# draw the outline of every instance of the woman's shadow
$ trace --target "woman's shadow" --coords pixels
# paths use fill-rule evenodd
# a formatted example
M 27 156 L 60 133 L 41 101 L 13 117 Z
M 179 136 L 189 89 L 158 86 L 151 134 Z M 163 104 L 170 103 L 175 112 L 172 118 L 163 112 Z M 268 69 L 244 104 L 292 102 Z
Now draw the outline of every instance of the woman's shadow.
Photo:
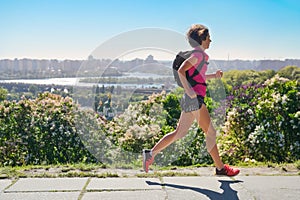
M 181 185 L 165 183 L 160 183 L 148 181 L 145 182 L 149 185 L 155 185 L 166 186 L 175 188 L 180 189 L 187 189 L 195 191 L 205 195 L 210 199 L 213 200 L 225 200 L 229 199 L 232 200 L 239 200 L 238 196 L 237 195 L 238 192 L 230 187 L 230 184 L 233 184 L 242 182 L 244 181 L 235 180 L 237 181 L 218 180 L 221 184 L 220 188 L 224 191 L 222 193 L 216 192 L 212 190 L 205 189 L 194 187 Z

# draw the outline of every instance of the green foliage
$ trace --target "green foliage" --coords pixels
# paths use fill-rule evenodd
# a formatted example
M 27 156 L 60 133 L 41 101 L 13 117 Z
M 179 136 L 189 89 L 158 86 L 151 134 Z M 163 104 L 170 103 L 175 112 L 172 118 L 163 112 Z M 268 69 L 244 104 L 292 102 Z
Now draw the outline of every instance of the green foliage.
M 278 75 L 281 77 L 287 78 L 291 80 L 298 80 L 299 82 L 300 78 L 300 68 L 296 66 L 287 66 L 278 71 Z
M 77 106 L 73 102 L 71 98 L 63 98 L 60 96 L 49 93 L 44 93 L 34 100 L 23 99 L 18 102 L 3 101 L 0 105 L 0 161 L 1 165 L 9 165 L 40 164 L 66 163 L 83 162 L 96 162 L 95 158 L 85 147 L 79 136 L 83 133 L 77 123 L 83 122 L 88 123 L 95 123 L 100 129 L 100 124 L 94 120 L 94 114 L 79 110 Z M 86 128 L 90 124 L 85 124 Z M 85 121 L 81 119 L 86 119 Z
M 189 141 L 187 142 L 182 142 L 182 145 L 184 145 L 184 150 L 183 152 L 178 159 L 177 159 L 171 164 L 181 166 L 186 166 L 200 164 L 212 164 L 213 162 L 211 157 L 207 151 L 206 147 L 205 136 L 205 135 L 201 129 L 199 128 L 197 123 L 195 122 L 190 129 L 189 132 L 185 138 L 186 141 Z
M 167 125 L 174 127 L 176 126 L 181 113 L 181 110 L 178 96 L 172 93 L 168 95 L 167 95 L 165 99 L 162 101 L 164 110 L 165 110 L 167 114 L 166 115 Z
M 221 153 L 225 160 L 229 162 L 236 162 L 245 159 L 254 159 L 258 161 L 285 162 L 291 162 L 299 159 L 300 151 L 300 100 L 300 92 L 299 94 L 300 84 L 296 81 L 292 81 L 276 76 L 271 79 L 267 80 L 264 85 L 243 86 L 234 90 L 232 95 L 229 98 L 229 108 L 227 116 L 227 120 L 224 125 L 223 134 L 220 147 Z
M 1 87 L 0 88 L 0 101 L 6 100 L 8 93 L 9 92 L 5 89 Z
M 257 71 L 251 70 L 230 70 L 232 71 L 225 72 L 224 75 L 222 79 L 224 83 L 228 88 L 227 87 L 227 91 L 229 91 L 234 87 L 243 85 L 254 84 L 261 84 L 268 79 L 272 78 L 275 74 L 276 74 L 274 70 Z
M 30 86 L 28 95 L 19 101 L 7 101 L 7 91 L 0 87 L 0 165 L 4 166 L 11 165 L 46 164 L 90 162 L 127 163 L 135 162 L 140 159 L 142 149 L 151 148 L 165 135 L 173 131 L 176 127 L 181 111 L 179 102 L 183 92 L 180 88 L 168 94 L 164 93 L 154 94 L 148 97 L 143 96 L 123 96 L 122 102 L 131 98 L 131 102 L 120 109 L 120 111 L 126 110 L 111 121 L 104 121 L 93 111 L 83 110 L 69 97 L 64 97 L 49 93 L 44 93 L 33 99 L 32 93 L 36 93 L 36 88 Z M 226 162 L 233 163 L 254 160 L 265 162 L 291 162 L 299 160 L 300 150 L 300 110 L 300 85 L 297 80 L 299 68 L 287 67 L 279 71 L 279 74 L 292 80 L 277 76 L 273 76 L 275 72 L 271 70 L 258 72 L 252 71 L 235 71 L 225 72 L 223 81 L 217 80 L 209 81 L 209 94 L 204 100 L 218 131 L 223 126 L 218 142 L 222 159 Z M 155 158 L 158 163 L 165 165 L 180 165 L 211 164 L 212 160 L 205 148 L 205 135 L 195 122 L 185 137 L 171 145 Z M 105 100 L 105 94 L 101 92 L 101 88 L 94 88 L 98 95 L 95 101 Z M 227 92 L 227 105 L 215 100 L 221 100 Z M 88 96 L 83 93 L 82 97 Z
M 138 158 L 138 156 L 129 154 L 132 152 L 140 155 L 143 149 L 147 149 L 151 148 L 165 135 L 173 131 L 176 127 L 181 113 L 181 109 L 179 103 L 179 99 L 183 95 L 176 90 L 174 93 L 165 94 L 165 93 L 151 95 L 148 100 L 142 101 L 131 105 L 126 109 L 124 113 L 117 117 L 108 125 L 111 131 L 109 135 L 112 135 L 115 145 L 120 147 L 125 152 L 121 156 L 128 155 L 126 159 L 131 161 Z M 212 163 L 212 160 L 206 150 L 204 133 L 199 129 L 197 123 L 194 123 L 186 137 L 182 138 L 171 145 L 162 152 L 156 157 L 156 163 L 164 165 L 188 165 L 195 164 Z M 209 110 L 212 110 L 214 105 L 210 97 L 205 100 Z
M 124 113 L 115 118 L 107 125 L 109 128 L 109 133 L 112 137 L 113 142 L 116 146 L 120 146 L 124 150 L 128 152 L 138 153 L 142 152 L 142 149 L 151 147 L 160 139 L 163 134 L 163 130 L 167 131 L 167 128 L 162 129 L 166 124 L 166 119 L 164 115 L 163 109 L 162 102 L 165 98 L 165 93 L 151 95 L 148 100 L 138 102 L 134 104 L 130 104 Z

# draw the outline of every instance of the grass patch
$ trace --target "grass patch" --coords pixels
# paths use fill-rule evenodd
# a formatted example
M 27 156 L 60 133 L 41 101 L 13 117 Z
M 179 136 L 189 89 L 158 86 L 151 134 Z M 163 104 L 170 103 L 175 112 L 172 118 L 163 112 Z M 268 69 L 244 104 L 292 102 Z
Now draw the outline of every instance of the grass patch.
M 283 168 L 288 166 L 289 167 L 294 167 L 300 170 L 300 160 L 293 163 L 280 163 L 264 162 L 256 162 L 258 161 L 252 162 L 251 161 L 245 162 L 240 162 L 233 165 L 240 167 L 249 167 L 247 168 L 256 167 L 260 167 L 277 168 Z
M 145 173 L 137 174 L 136 176 L 140 178 L 151 178 L 168 177 L 173 177 L 177 176 L 175 177 L 186 176 L 198 176 L 200 175 L 195 172 L 181 172 L 171 171 L 168 171 L 164 172 L 159 172 L 149 173 Z
M 196 165 L 184 166 L 173 165 L 165 166 L 151 165 L 151 167 L 157 170 L 170 170 L 185 169 L 191 169 L 203 167 L 212 167 L 215 165 L 211 164 L 194 164 Z
M 109 166 L 110 168 L 121 169 L 140 169 L 142 165 L 142 161 L 141 159 L 139 160 L 134 160 L 133 162 L 129 163 L 115 162 L 111 165 Z
M 118 176 L 126 177 L 130 176 L 145 177 L 161 177 L 184 176 L 198 176 L 200 175 L 193 171 L 194 168 L 196 172 L 198 170 L 195 168 L 204 167 L 210 167 L 214 166 L 205 164 L 188 166 L 164 166 L 152 165 L 151 168 L 156 172 L 147 174 L 145 173 L 139 173 L 141 169 L 142 164 L 143 163 L 139 162 L 128 164 L 120 163 L 112 165 L 94 164 L 79 163 L 75 164 L 46 165 L 33 165 L 10 167 L 0 167 L 0 179 L 14 178 L 31 177 L 46 177 L 50 178 L 59 177 L 96 177 L 100 178 L 113 177 L 120 177 Z M 245 162 L 237 163 L 236 166 L 241 167 L 245 167 L 249 168 L 254 167 L 265 167 L 272 168 L 275 170 L 280 170 L 284 173 L 292 172 L 296 174 L 300 175 L 300 160 L 293 163 L 281 163 L 259 162 Z M 117 169 L 128 169 L 129 176 L 125 170 L 124 175 L 119 175 L 115 172 L 111 173 L 110 169 L 114 170 Z
M 299 160 L 294 163 L 296 168 L 299 170 L 300 170 L 300 160 Z
M 102 169 L 108 168 L 107 167 L 107 165 L 103 164 L 98 164 L 90 163 L 92 164 L 82 163 L 77 163 L 75 164 L 71 164 L 63 165 L 63 168 L 68 171 L 78 169 L 76 170 L 85 171 L 90 171 L 101 168 Z
M 25 166 L 5 167 L 0 167 L 0 179 L 9 178 L 23 178 L 30 177 L 41 178 L 68 177 L 85 177 L 89 176 L 98 177 L 116 177 L 116 174 L 104 174 L 92 175 L 96 173 L 89 173 L 94 170 L 106 168 L 106 165 L 78 163 L 78 164 L 53 165 L 29 165 Z
M 20 171 L 16 168 L 14 167 L 4 167 L 0 168 L 0 176 L 2 176 L 4 178 L 19 178 L 24 177 L 27 175 L 24 172 Z
M 118 174 L 106 172 L 107 173 L 99 173 L 83 172 L 69 172 L 65 174 L 59 174 L 59 177 L 93 177 L 100 178 L 115 177 L 119 177 L 119 175 Z

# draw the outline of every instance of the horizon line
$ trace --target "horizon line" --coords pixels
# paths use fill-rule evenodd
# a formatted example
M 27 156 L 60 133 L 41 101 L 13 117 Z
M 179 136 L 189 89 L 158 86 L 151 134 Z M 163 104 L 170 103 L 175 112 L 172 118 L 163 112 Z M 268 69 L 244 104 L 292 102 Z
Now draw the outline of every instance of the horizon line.
M 269 58 L 251 59 L 238 58 L 234 59 L 225 59 L 219 58 L 213 59 L 215 58 L 210 58 L 210 60 L 227 61 L 238 61 L 236 60 L 243 61 L 261 61 L 265 60 L 272 61 L 278 61 L 295 60 L 300 60 L 300 58 Z M 66 61 L 83 61 L 88 60 L 88 58 L 84 59 L 64 58 L 34 58 L 24 57 L 22 58 L 0 58 L 0 61 L 7 60 L 12 60 L 10 61 L 19 60 L 49 60 Z M 132 61 L 138 59 L 143 60 L 147 60 L 144 58 L 135 57 L 137 58 L 129 59 L 122 59 L 116 58 L 118 59 L 106 58 L 92 58 L 95 60 L 117 60 L 117 59 L 121 61 Z M 172 59 L 154 59 L 154 61 L 164 61 L 164 62 L 168 61 L 172 61 L 176 58 Z

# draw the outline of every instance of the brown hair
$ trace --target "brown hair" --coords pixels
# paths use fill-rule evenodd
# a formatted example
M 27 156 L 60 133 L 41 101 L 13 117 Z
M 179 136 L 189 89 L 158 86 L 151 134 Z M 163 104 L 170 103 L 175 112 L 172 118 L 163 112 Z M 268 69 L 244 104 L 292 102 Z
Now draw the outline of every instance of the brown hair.
M 203 25 L 199 24 L 195 24 L 191 26 L 186 35 L 189 43 L 192 47 L 194 47 L 198 46 L 202 44 L 202 40 L 203 42 L 207 37 L 209 33 L 209 32 L 208 28 Z

